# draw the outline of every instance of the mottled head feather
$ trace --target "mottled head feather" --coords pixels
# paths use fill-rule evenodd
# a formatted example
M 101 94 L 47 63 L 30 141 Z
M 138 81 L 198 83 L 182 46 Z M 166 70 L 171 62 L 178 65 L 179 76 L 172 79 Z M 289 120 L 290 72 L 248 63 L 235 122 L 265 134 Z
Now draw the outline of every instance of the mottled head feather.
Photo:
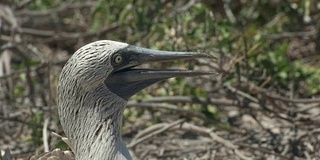
M 88 89 L 102 83 L 108 76 L 112 72 L 113 68 L 111 64 L 110 56 L 114 53 L 121 49 L 126 47 L 129 44 L 114 41 L 106 40 L 99 41 L 93 42 L 82 47 L 74 53 L 65 65 L 62 71 L 60 78 L 60 82 L 64 83 L 64 81 L 71 81 L 67 78 L 75 79 L 72 81 L 77 81 L 80 85 L 86 89 Z

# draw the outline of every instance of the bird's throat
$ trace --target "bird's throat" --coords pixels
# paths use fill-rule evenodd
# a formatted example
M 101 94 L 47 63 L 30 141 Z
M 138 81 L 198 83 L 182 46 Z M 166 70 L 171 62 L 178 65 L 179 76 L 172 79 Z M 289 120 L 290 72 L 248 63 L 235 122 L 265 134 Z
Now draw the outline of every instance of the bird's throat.
M 66 116 L 60 117 L 61 123 L 65 132 L 75 149 L 75 155 L 77 160 L 86 160 L 88 159 L 93 160 L 97 159 L 98 160 L 104 159 L 107 157 L 114 157 L 111 159 L 120 159 L 118 157 L 126 157 L 121 159 L 130 159 L 130 156 L 126 147 L 122 141 L 120 132 L 124 110 L 127 102 L 105 88 L 105 84 L 100 86 L 102 87 L 87 91 L 78 92 L 77 100 L 70 99 L 70 101 L 65 105 L 70 105 L 75 106 L 71 112 L 64 113 Z M 64 110 L 59 110 L 60 114 Z
M 77 141 L 78 147 L 82 149 L 76 153 L 80 160 L 81 159 L 105 159 L 105 157 L 113 157 L 113 159 L 131 159 L 130 155 L 125 145 L 122 141 L 120 132 L 122 116 L 122 112 L 117 111 L 111 115 L 116 117 L 110 117 L 104 121 L 96 124 L 95 126 L 90 127 L 91 129 L 84 135 L 88 135 L 86 140 L 84 142 L 83 140 Z

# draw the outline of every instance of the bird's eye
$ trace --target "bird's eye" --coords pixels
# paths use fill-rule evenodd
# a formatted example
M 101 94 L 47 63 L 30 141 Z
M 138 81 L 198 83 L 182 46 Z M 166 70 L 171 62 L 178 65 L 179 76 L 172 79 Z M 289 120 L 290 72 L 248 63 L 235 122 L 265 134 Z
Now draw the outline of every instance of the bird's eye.
M 123 57 L 120 55 L 116 55 L 114 58 L 114 62 L 117 64 L 119 64 L 123 61 Z

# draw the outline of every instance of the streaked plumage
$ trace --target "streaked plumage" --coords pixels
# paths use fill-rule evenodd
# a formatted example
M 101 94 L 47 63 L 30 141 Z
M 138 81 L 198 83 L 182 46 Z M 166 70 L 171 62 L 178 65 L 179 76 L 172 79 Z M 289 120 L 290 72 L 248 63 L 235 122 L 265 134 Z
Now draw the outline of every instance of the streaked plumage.
M 127 101 L 131 96 L 144 88 L 164 79 L 179 76 L 197 76 L 211 73 L 200 71 L 167 70 L 165 69 L 160 70 L 142 69 L 131 69 L 134 67 L 144 63 L 179 59 L 200 58 L 212 58 L 208 55 L 190 52 L 172 52 L 152 50 L 129 45 L 124 43 L 106 40 L 101 40 L 84 46 L 74 53 L 74 54 L 63 67 L 59 81 L 58 90 L 58 108 L 61 124 L 66 135 L 69 139 L 74 149 L 74 153 L 77 160 L 100 160 L 131 159 L 129 152 L 121 138 L 120 130 L 123 114 Z

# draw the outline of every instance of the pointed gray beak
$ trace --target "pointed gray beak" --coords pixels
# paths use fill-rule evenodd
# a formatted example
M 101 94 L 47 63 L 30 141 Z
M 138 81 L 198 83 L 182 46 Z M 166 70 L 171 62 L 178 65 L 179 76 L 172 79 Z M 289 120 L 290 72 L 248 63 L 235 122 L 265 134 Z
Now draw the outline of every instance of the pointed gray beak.
M 125 48 L 120 50 L 116 53 L 112 55 L 112 59 L 114 59 L 118 56 L 121 56 L 122 62 L 117 65 L 113 60 L 112 63 L 114 69 L 113 73 L 106 79 L 105 83 L 110 90 L 119 96 L 127 100 L 127 99 L 144 88 L 153 84 L 159 81 L 174 77 L 184 77 L 199 76 L 213 74 L 213 72 L 205 71 L 182 70 L 172 69 L 131 69 L 134 67 L 142 64 L 156 62 L 168 61 L 186 59 L 205 58 L 209 58 L 213 59 L 214 57 L 210 55 L 200 53 L 192 52 L 176 52 L 155 50 L 139 47 L 130 45 Z
M 125 60 L 124 65 L 123 65 L 119 67 L 115 67 L 115 71 L 120 71 L 118 70 L 126 69 L 137 66 L 142 64 L 155 62 L 168 61 L 185 59 L 204 58 L 214 58 L 213 56 L 205 54 L 193 52 L 181 52 L 163 51 L 144 48 L 131 45 L 129 45 L 129 46 L 117 52 L 121 55 L 122 55 L 124 60 Z M 115 56 L 118 54 L 113 54 Z

